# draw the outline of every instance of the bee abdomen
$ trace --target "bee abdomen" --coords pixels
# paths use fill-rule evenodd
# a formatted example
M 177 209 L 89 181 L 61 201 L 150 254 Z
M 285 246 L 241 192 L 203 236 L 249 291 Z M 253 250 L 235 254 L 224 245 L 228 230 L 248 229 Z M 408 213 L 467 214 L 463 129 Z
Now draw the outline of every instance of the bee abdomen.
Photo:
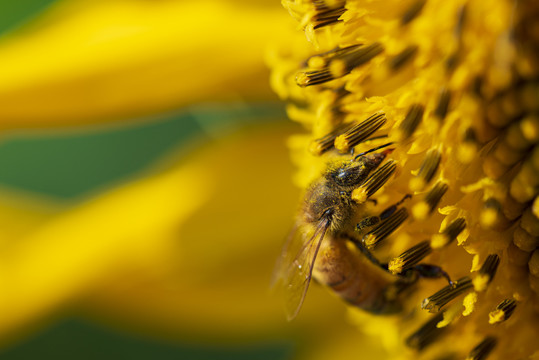
M 331 288 L 336 294 L 349 303 L 372 313 L 383 314 L 398 312 L 400 308 L 397 291 L 393 291 L 395 280 L 391 275 L 362 256 L 342 238 L 331 237 L 327 236 L 321 247 L 314 267 L 313 274 L 317 281 Z

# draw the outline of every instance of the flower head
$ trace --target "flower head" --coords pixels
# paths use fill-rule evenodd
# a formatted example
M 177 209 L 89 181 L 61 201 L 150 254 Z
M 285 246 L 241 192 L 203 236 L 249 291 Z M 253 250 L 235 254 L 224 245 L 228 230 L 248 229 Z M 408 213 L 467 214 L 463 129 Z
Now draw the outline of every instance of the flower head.
M 539 182 L 539 119 L 537 115 L 539 100 L 539 41 L 534 20 L 539 8 L 531 1 L 394 1 L 284 0 L 283 4 L 298 21 L 308 41 L 294 41 L 294 52 L 281 52 L 273 62 L 272 84 L 277 93 L 287 101 L 289 117 L 304 125 L 308 133 L 290 139 L 293 157 L 299 168 L 297 183 L 304 188 L 319 176 L 328 162 L 352 152 L 359 153 L 388 144 L 387 163 L 396 164 L 376 187 L 360 186 L 350 194 L 357 205 L 371 198 L 376 205 L 369 204 L 370 211 L 376 214 L 409 194 L 411 198 L 402 204 L 400 218 L 390 217 L 362 239 L 378 258 L 388 261 L 388 271 L 398 276 L 424 262 L 439 266 L 454 282 L 444 287 L 440 281 L 422 280 L 405 302 L 405 309 L 399 317 L 379 318 L 351 308 L 351 318 L 365 331 L 389 338 L 387 325 L 398 330 L 387 345 L 406 358 L 416 352 L 425 358 L 467 356 L 471 359 L 496 358 L 525 358 L 537 353 L 539 274 L 539 202 L 537 195 Z

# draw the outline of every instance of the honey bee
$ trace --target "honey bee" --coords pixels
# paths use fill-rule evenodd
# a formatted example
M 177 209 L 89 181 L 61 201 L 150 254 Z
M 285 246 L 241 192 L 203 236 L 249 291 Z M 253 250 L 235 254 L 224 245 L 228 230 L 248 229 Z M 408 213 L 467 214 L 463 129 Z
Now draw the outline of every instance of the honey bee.
M 358 233 L 363 233 L 374 225 L 381 224 L 396 212 L 396 208 L 402 201 L 387 209 L 378 216 L 368 216 L 365 203 L 359 203 L 351 197 L 353 190 L 363 186 L 370 196 L 389 179 L 393 171 L 382 171 L 389 166 L 380 166 L 391 150 L 376 153 L 372 152 L 392 144 L 390 143 L 359 155 L 351 160 L 341 160 L 329 163 L 324 174 L 307 189 L 301 209 L 297 217 L 295 226 L 284 246 L 274 274 L 274 281 L 280 281 L 285 293 L 285 307 L 288 320 L 293 319 L 298 313 L 304 301 L 311 279 L 329 287 L 339 296 L 347 302 L 372 313 L 385 314 L 395 313 L 401 310 L 400 294 L 414 281 L 408 277 L 392 275 L 371 253 L 358 237 Z M 394 170 L 395 163 L 390 160 Z M 393 229 L 404 221 L 405 217 Z

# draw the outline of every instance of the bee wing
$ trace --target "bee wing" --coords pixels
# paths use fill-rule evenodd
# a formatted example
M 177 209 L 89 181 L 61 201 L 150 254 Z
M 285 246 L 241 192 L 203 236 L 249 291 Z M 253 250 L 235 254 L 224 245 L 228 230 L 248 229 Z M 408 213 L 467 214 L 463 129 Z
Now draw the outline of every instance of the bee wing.
M 271 288 L 275 288 L 278 283 L 283 280 L 285 273 L 284 269 L 287 267 L 283 264 L 286 264 L 290 254 L 290 250 L 291 244 L 293 239 L 298 236 L 298 229 L 299 227 L 297 223 L 296 223 L 289 233 L 283 246 L 280 255 L 277 260 L 275 265 L 270 284 Z
M 274 283 L 281 279 L 284 290 L 285 302 L 285 308 L 288 321 L 292 320 L 298 314 L 303 302 L 311 279 L 314 263 L 317 256 L 320 245 L 330 224 L 330 219 L 322 219 L 318 225 L 314 233 L 308 238 L 300 231 L 297 225 L 289 236 L 283 248 L 282 253 L 277 263 L 276 271 L 274 274 Z

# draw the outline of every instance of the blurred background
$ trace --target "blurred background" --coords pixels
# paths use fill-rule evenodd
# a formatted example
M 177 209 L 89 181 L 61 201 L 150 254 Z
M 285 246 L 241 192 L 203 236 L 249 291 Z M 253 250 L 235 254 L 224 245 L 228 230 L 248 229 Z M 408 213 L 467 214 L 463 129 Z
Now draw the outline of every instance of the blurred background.
M 286 138 L 302 130 L 287 121 L 283 106 L 269 88 L 269 71 L 265 62 L 268 46 L 287 39 L 286 33 L 295 25 L 277 1 L 67 0 L 0 1 L 0 359 L 53 359 L 269 359 L 326 358 L 344 351 L 351 335 L 340 302 L 314 286 L 300 316 L 292 323 L 286 323 L 279 299 L 269 293 L 272 268 L 282 243 L 292 225 L 299 194 L 290 181 L 294 170 L 289 161 Z

